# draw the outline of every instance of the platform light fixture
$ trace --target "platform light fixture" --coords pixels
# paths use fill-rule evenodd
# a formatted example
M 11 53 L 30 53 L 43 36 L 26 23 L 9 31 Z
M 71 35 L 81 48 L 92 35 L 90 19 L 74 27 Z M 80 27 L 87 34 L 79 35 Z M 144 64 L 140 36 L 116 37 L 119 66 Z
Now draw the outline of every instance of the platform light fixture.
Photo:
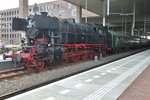
M 109 16 L 110 10 L 110 0 L 107 0 L 107 16 Z

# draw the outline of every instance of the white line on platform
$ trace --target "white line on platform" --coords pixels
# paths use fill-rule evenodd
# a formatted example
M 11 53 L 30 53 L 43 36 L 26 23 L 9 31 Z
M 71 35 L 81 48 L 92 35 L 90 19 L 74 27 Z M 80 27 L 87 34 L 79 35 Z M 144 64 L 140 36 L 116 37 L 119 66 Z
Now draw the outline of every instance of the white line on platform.
M 108 73 L 112 71 L 110 70 L 105 71 Z
M 83 84 L 78 84 L 74 86 L 75 88 L 79 88 L 83 86 Z
M 49 97 L 44 100 L 55 100 L 55 98 L 53 97 Z
M 95 76 L 93 77 L 95 78 L 99 78 L 101 76 L 97 75 Z
M 116 70 L 116 68 L 112 68 L 112 70 Z
M 72 90 L 66 89 L 61 91 L 60 90 L 59 94 L 63 94 L 64 95 L 70 92 Z
M 89 79 L 85 80 L 85 82 L 89 82 L 94 81 L 92 79 Z
M 101 73 L 101 75 L 105 75 L 107 73 Z

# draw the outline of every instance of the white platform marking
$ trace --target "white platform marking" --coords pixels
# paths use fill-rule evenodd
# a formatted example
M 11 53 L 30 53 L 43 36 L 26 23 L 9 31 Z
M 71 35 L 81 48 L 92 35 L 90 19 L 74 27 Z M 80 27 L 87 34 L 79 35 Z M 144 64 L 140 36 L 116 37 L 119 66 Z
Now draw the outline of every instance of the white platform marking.
M 105 75 L 107 73 L 101 73 L 101 75 Z
M 116 70 L 116 68 L 112 68 L 112 70 Z
M 78 84 L 73 87 L 78 88 L 79 88 L 84 85 L 82 84 Z
M 66 89 L 61 91 L 60 90 L 59 94 L 63 94 L 64 95 L 70 92 L 72 90 Z
M 49 97 L 47 98 L 43 100 L 55 100 L 55 98 L 53 97 Z
M 85 80 L 85 82 L 89 82 L 94 81 L 92 79 L 89 79 Z
M 112 71 L 110 70 L 105 71 L 108 73 Z
M 99 78 L 101 76 L 97 75 L 95 76 L 93 77 L 95 78 Z

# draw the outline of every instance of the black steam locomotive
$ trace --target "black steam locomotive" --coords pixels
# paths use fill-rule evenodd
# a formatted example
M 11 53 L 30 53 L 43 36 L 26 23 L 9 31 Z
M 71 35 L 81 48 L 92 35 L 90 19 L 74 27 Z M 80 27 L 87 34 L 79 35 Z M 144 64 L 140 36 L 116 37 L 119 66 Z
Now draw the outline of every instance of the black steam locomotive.
M 14 18 L 12 28 L 16 31 L 25 31 L 27 39 L 27 45 L 23 46 L 22 48 L 22 52 L 18 54 L 8 55 L 4 55 L 4 58 L 11 57 L 16 64 L 17 67 L 22 66 L 26 67 L 29 71 L 35 68 L 39 70 L 44 68 L 46 65 L 50 65 L 58 63 L 65 63 L 71 62 L 71 61 L 75 63 L 80 60 L 85 60 L 90 58 L 94 58 L 96 56 L 98 57 L 112 51 L 113 50 L 126 47 L 125 45 L 131 44 L 131 40 L 138 44 L 141 43 L 139 39 L 139 37 L 135 37 L 120 35 L 115 34 L 112 32 L 108 32 L 107 27 L 103 27 L 102 25 L 94 24 L 78 24 L 74 22 L 75 21 L 71 19 L 65 20 L 60 20 L 57 18 L 48 16 L 46 12 L 42 12 L 41 15 L 30 15 L 27 20 L 18 18 Z M 116 38 L 121 38 L 121 42 L 118 42 L 120 41 Z M 24 41 L 21 42 L 24 43 Z M 124 47 L 119 47 L 122 46 Z

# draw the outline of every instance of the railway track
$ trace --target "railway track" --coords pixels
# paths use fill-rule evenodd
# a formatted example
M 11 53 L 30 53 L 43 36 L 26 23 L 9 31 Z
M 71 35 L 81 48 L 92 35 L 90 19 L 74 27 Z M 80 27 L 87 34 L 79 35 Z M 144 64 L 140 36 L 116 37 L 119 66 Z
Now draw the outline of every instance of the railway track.
M 23 68 L 19 68 L 21 69 L 15 69 L 2 72 L 0 72 L 0 81 L 13 79 L 15 77 L 20 77 L 26 75 L 28 75 L 34 72 L 30 71 L 27 71 Z

